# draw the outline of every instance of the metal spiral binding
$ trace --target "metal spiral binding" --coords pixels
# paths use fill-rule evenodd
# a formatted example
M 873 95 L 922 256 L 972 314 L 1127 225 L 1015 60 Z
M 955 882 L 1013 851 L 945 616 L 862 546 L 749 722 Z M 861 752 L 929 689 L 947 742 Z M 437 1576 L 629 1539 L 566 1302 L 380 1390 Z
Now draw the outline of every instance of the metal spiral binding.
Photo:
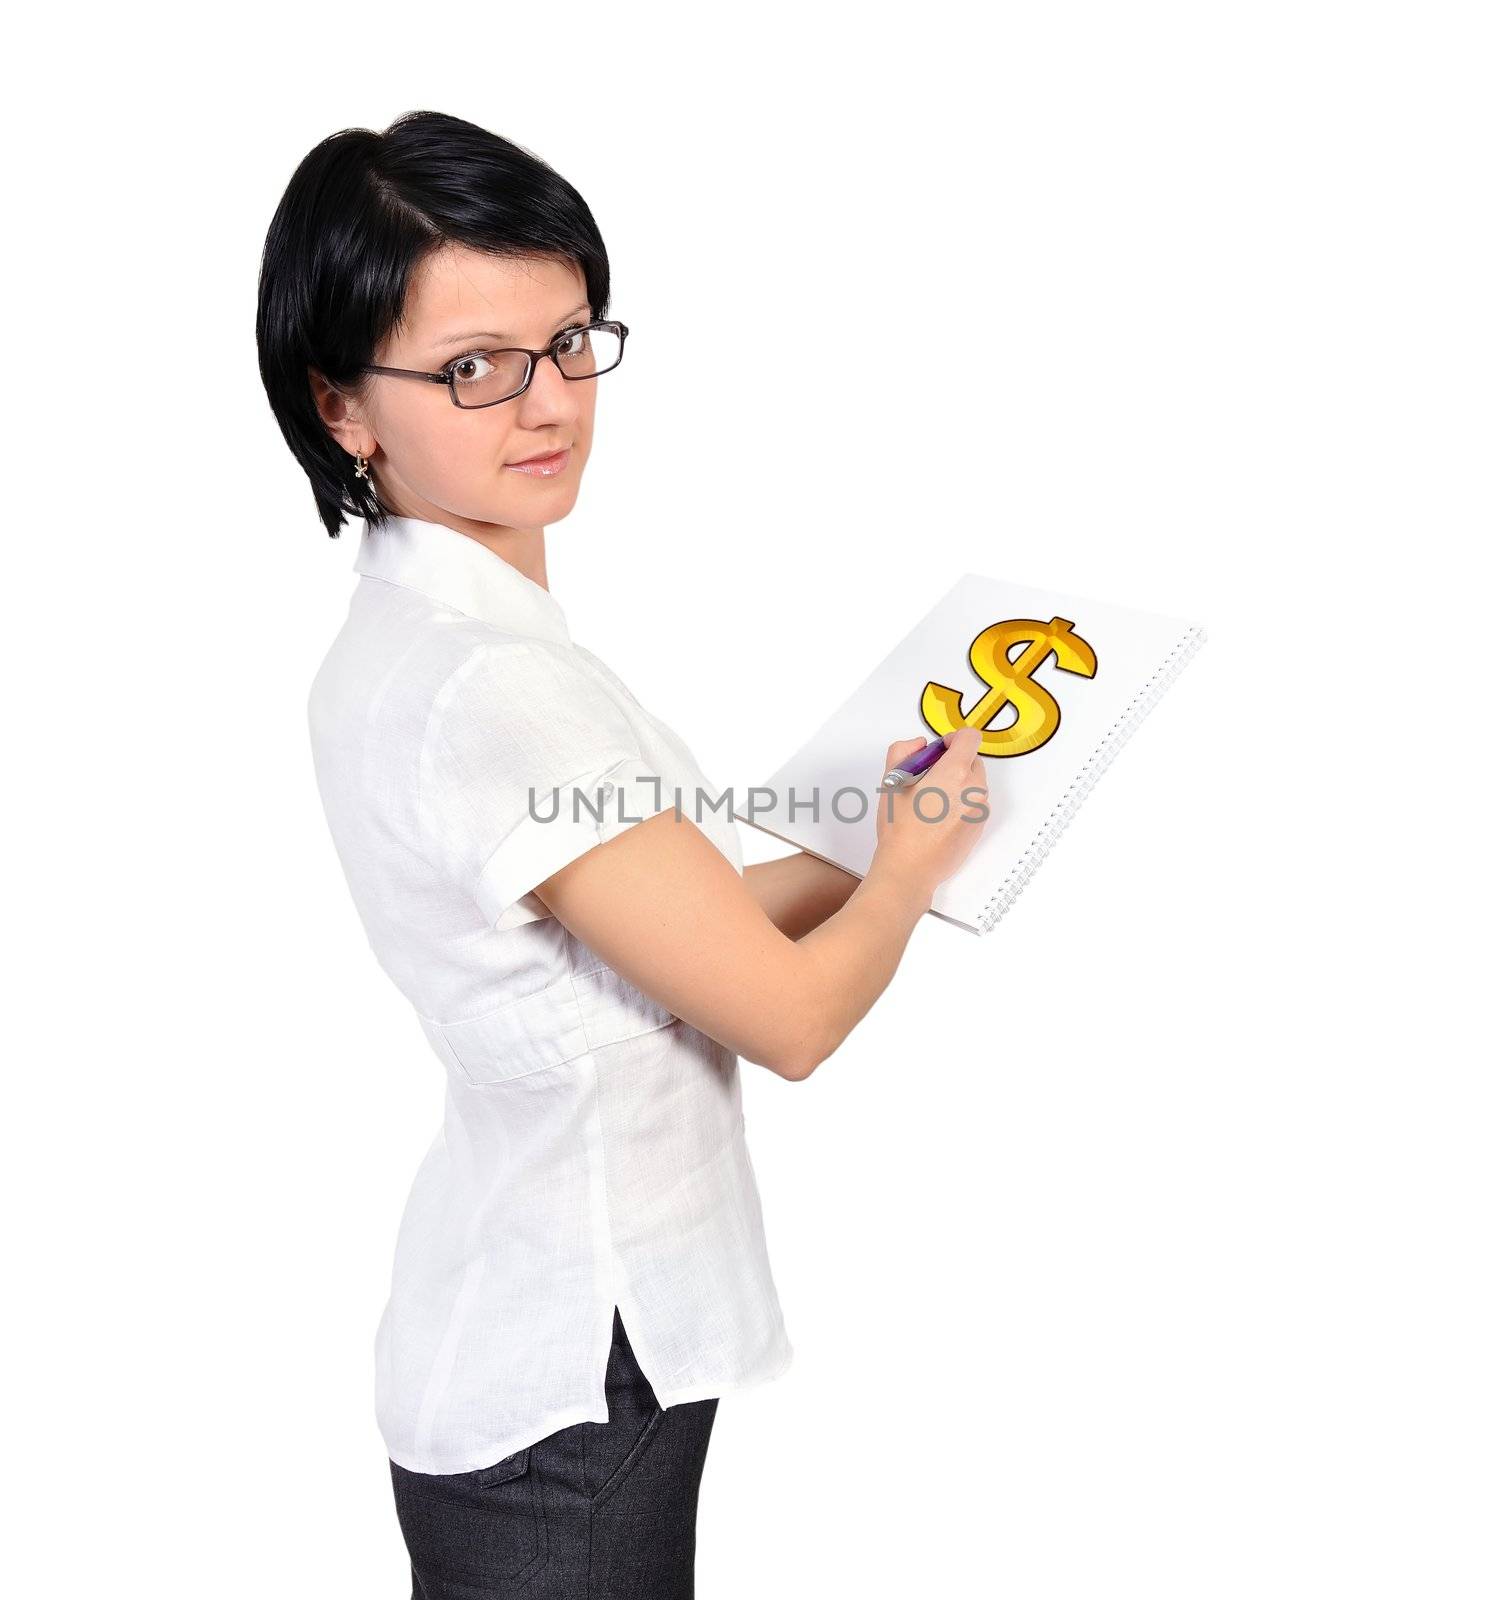
M 1089 792 L 1131 734 L 1153 708 L 1194 652 L 1206 642 L 1207 634 L 1202 626 L 1193 623 L 1099 742 L 1010 873 L 983 908 L 980 933 L 987 933 L 1011 906 Z

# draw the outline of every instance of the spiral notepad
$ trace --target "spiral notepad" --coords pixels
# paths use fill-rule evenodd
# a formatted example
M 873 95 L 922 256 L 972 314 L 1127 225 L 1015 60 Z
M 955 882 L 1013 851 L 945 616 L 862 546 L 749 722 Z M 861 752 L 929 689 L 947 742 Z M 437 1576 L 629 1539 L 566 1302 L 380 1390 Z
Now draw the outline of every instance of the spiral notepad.
M 966 573 L 792 756 L 751 797 L 741 819 L 862 877 L 875 851 L 877 794 L 888 744 L 903 737 L 933 738 L 967 721 L 981 729 L 990 811 L 981 836 L 960 868 L 939 886 L 929 910 L 949 921 L 983 935 L 1006 913 L 1113 758 L 1207 638 L 1195 622 Z M 918 795 L 919 808 L 926 816 L 941 798 Z M 926 771 L 914 789 L 928 785 Z

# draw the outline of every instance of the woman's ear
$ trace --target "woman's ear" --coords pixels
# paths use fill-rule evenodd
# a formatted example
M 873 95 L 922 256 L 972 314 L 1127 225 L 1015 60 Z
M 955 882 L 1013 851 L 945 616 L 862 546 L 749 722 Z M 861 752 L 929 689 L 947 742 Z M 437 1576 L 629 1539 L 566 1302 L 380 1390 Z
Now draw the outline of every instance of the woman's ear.
M 312 366 L 307 371 L 311 392 L 317 410 L 330 435 L 348 454 L 370 456 L 376 452 L 376 439 L 366 425 L 355 399 Z

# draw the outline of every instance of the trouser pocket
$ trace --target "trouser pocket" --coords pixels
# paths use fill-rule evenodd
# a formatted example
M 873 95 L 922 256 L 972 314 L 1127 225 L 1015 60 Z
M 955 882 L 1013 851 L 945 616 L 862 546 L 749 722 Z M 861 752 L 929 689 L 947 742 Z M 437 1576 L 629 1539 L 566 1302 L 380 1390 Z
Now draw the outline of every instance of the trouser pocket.
M 606 1480 L 590 1493 L 590 1505 L 597 1510 L 611 1498 L 642 1459 L 649 1448 L 665 1417 L 665 1411 L 655 1403 L 653 1409 L 640 1425 L 628 1452 Z
M 486 1468 L 455 1474 L 418 1474 L 389 1461 L 397 1514 L 410 1559 L 420 1574 L 434 1577 L 438 1593 L 447 1581 L 486 1587 L 530 1573 L 545 1557 L 547 1550 L 544 1510 L 538 1478 L 531 1465 L 532 1445 Z

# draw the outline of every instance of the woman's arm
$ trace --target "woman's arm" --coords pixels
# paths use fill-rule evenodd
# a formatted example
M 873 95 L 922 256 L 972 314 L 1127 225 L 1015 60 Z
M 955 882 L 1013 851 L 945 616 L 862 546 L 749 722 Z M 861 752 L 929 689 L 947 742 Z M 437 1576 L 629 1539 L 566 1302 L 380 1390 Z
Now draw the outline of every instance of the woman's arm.
M 847 901 L 862 881 L 859 877 L 802 850 L 795 854 L 744 867 L 743 877 L 768 917 L 789 939 L 798 940 L 828 919 Z
M 890 815 L 878 814 L 878 845 L 868 874 L 821 925 L 794 942 L 771 920 L 747 880 L 691 819 L 669 807 L 577 857 L 534 889 L 560 921 L 605 961 L 661 1005 L 747 1059 L 793 1081 L 805 1078 L 842 1043 L 890 982 L 912 930 L 927 909 L 937 885 L 960 864 L 980 834 L 974 801 L 960 796 L 987 792 L 977 729 L 950 735 L 950 748 L 929 771 L 930 788 L 947 792 L 951 803 L 943 820 L 918 815 L 903 790 Z M 917 740 L 892 745 L 886 766 L 922 746 Z

